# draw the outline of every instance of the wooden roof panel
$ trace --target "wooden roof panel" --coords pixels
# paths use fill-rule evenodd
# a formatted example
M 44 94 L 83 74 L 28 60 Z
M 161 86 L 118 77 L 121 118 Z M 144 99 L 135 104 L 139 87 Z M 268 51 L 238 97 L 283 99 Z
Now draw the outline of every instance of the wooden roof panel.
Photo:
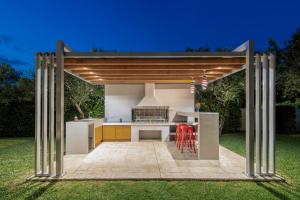
M 210 53 L 205 52 L 201 53 L 196 52 L 188 53 L 173 53 L 169 54 L 165 53 L 142 53 L 130 54 L 97 52 L 88 54 L 86 53 L 67 53 L 64 59 L 64 64 L 65 70 L 85 80 L 95 84 L 116 83 L 142 83 L 146 82 L 169 83 L 188 83 L 192 81 L 201 82 L 204 75 L 211 81 L 236 71 L 241 70 L 245 63 L 245 55 L 240 52 Z

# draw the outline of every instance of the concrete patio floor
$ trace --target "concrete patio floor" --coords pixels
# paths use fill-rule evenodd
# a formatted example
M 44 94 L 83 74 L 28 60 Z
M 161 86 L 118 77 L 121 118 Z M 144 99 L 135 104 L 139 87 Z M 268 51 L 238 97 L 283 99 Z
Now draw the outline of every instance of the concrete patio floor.
M 117 179 L 167 179 L 174 180 L 178 179 L 221 180 L 279 180 L 279 177 L 258 177 L 250 178 L 245 175 L 245 158 L 221 146 L 220 147 L 220 161 L 202 160 L 197 160 L 193 159 L 194 155 L 187 155 L 194 153 L 186 152 L 180 157 L 180 152 L 176 149 L 175 144 L 165 143 L 158 141 L 141 141 L 139 142 L 103 142 L 98 147 L 88 154 L 80 155 L 67 155 L 64 157 L 65 169 L 65 176 L 58 178 L 61 180 L 70 180 Z M 190 156 L 192 160 L 187 160 Z

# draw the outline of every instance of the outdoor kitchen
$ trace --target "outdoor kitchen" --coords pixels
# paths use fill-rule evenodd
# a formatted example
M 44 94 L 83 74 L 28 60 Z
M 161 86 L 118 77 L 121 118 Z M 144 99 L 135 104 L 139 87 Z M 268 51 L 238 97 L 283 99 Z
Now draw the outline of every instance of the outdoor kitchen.
M 198 155 L 198 159 L 219 160 L 218 126 L 214 126 L 218 121 L 218 114 L 210 113 L 202 113 L 194 112 L 194 94 L 190 92 L 190 84 L 164 84 L 146 83 L 144 84 L 109 84 L 105 85 L 105 119 L 85 119 L 66 123 L 66 154 L 85 154 L 90 152 L 103 142 L 119 142 L 126 141 L 137 142 L 145 140 L 155 140 L 163 142 L 172 142 L 178 146 L 178 153 L 181 150 L 193 154 Z M 193 135 L 194 152 L 189 150 L 188 145 L 180 144 L 178 137 L 178 124 L 185 124 L 191 127 L 191 131 Z M 204 149 L 200 152 L 200 143 Z M 203 131 L 199 134 L 198 129 Z

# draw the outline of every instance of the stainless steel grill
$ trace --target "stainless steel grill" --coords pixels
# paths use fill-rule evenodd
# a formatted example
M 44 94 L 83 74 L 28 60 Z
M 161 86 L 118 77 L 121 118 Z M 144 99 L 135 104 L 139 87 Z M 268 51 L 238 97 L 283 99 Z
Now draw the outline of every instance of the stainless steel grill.
M 169 118 L 169 107 L 167 106 L 139 106 L 141 107 L 136 107 L 132 109 L 132 121 L 135 122 L 168 122 Z

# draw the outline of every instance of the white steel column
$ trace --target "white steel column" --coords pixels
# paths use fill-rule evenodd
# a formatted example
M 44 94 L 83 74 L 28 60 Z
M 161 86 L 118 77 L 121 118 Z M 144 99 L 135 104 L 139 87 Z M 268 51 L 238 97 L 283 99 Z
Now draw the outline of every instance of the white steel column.
M 269 129 L 268 124 L 268 111 L 269 106 L 268 102 L 269 100 L 268 95 L 269 97 L 269 90 L 268 92 L 269 86 L 268 88 L 269 82 L 268 74 L 269 76 L 268 67 L 268 58 L 266 54 L 263 54 L 262 59 L 262 67 L 263 71 L 262 76 L 262 93 L 263 91 L 262 98 L 262 123 L 263 121 L 262 128 L 262 134 L 263 132 L 262 139 L 262 173 L 266 174 L 267 172 L 268 174 L 268 133 Z
M 276 174 L 275 173 L 275 129 L 276 131 L 275 122 L 275 115 L 276 117 L 275 110 L 275 102 L 276 104 L 275 95 L 275 72 L 276 60 L 275 55 L 271 54 L 269 57 L 269 121 L 268 119 L 269 125 L 269 169 L 268 173 L 272 175 Z
M 54 175 L 54 142 L 55 144 L 54 135 L 54 95 L 55 90 L 54 75 L 55 71 L 54 66 L 54 57 L 52 53 L 51 53 L 48 58 L 49 68 L 49 74 L 50 72 L 49 81 L 49 91 L 50 89 L 49 96 L 49 175 L 52 176 Z
M 255 135 L 256 143 L 255 141 L 256 147 L 256 174 L 260 175 L 261 173 L 261 59 L 259 54 L 256 54 L 255 61 L 255 77 L 256 75 L 255 84 L 255 92 L 256 90 L 255 99 L 255 110 L 256 108 L 255 114 L 256 112 L 255 119 Z
M 41 58 L 39 52 L 36 56 L 36 61 L 35 88 L 35 174 L 36 176 L 40 175 L 41 171 L 41 159 L 40 154 L 41 148 L 40 150 L 41 140 Z
M 56 176 L 62 176 L 64 171 L 63 168 L 64 145 L 64 45 L 62 41 L 58 41 L 57 43 L 56 58 Z
M 42 128 L 43 126 L 42 133 L 42 140 L 43 138 L 42 147 L 42 153 L 43 151 L 42 160 L 42 172 L 44 175 L 48 173 L 47 164 L 48 142 L 48 73 L 47 58 L 44 54 L 43 59 L 43 89 L 42 108 Z
M 249 176 L 254 176 L 254 125 L 255 121 L 254 106 L 254 80 L 255 82 L 254 73 L 254 68 L 253 41 L 249 40 L 251 41 L 248 41 L 248 47 L 246 53 L 246 175 Z

